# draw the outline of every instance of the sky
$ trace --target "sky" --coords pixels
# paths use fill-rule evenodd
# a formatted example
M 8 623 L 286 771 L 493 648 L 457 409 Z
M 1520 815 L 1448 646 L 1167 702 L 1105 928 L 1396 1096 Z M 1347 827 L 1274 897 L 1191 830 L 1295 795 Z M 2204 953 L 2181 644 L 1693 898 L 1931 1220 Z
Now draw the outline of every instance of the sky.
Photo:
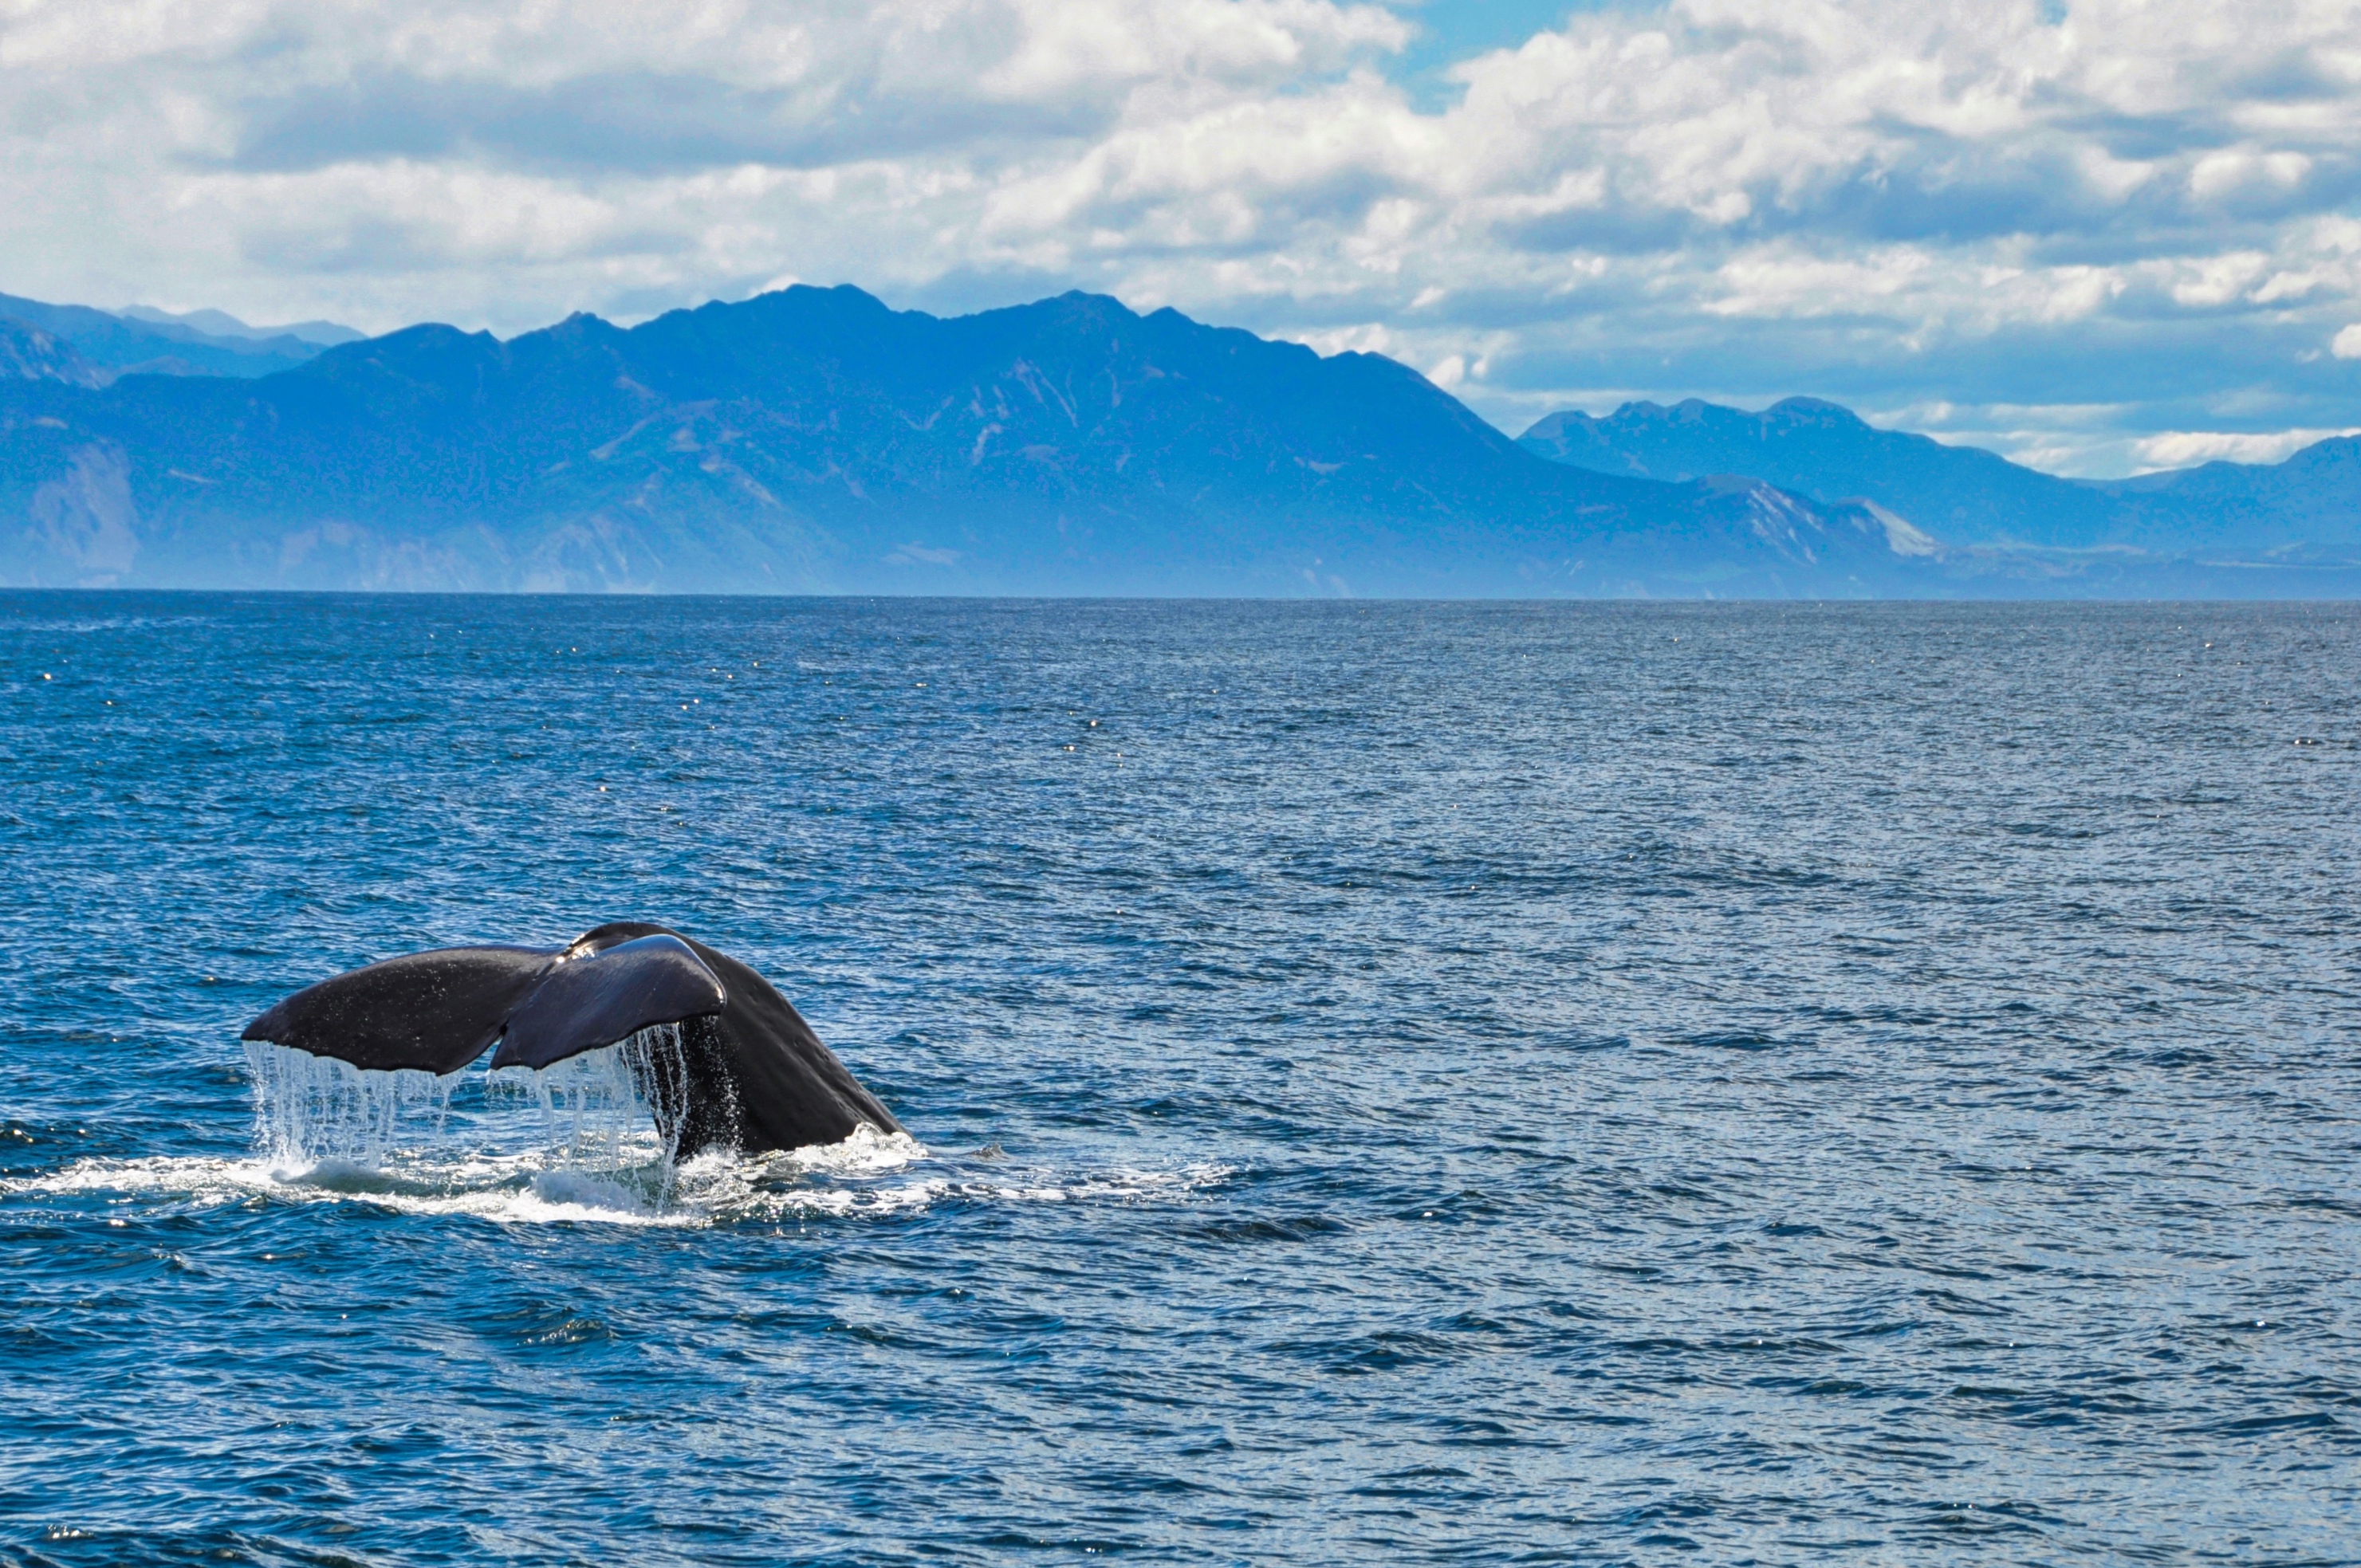
M 1375 349 L 1413 365 L 1512 433 L 1548 411 L 1697 397 L 1752 407 L 1800 393 L 2065 473 L 2114 475 L 2223 456 L 2263 462 L 2361 422 L 2361 5 L 2261 0 L 2040 0 L 1940 5 L 1802 0 L 1554 5 L 1538 0 L 908 0 L 905 3 L 560 0 L 0 0 L 0 291 L 65 302 L 222 308 L 252 322 L 333 318 L 372 332 L 428 319 L 512 334 L 587 309 L 621 321 L 796 282 L 859 284 L 897 307 L 961 313 L 1080 288 L 1335 350 Z

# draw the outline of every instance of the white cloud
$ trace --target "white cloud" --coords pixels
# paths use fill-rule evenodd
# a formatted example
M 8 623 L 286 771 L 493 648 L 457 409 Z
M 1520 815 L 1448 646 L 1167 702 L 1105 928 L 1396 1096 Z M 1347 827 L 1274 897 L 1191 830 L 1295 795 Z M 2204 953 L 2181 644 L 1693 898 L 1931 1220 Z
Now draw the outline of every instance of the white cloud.
M 430 316 L 513 332 L 586 306 L 628 316 L 793 278 L 858 281 L 895 300 L 960 308 L 1082 285 L 1326 345 L 1380 342 L 1504 419 L 1536 410 L 1554 388 L 1636 387 L 1664 397 L 1814 391 L 1882 403 L 2105 404 L 2162 441 L 2217 418 L 2333 428 L 2361 334 L 2361 224 L 2345 214 L 2361 178 L 2361 16 L 2340 0 L 2077 0 L 2059 21 L 2034 0 L 1961 9 L 1856 0 L 1696 0 L 1582 12 L 1518 45 L 1457 61 L 1440 107 L 1411 93 L 1400 61 L 1419 12 L 1330 0 L 685 0 L 660 16 L 627 0 L 0 0 L 0 290 L 59 299 L 219 306 L 269 319 L 327 313 L 377 328 Z M 2026 430 L 2021 450 L 2087 449 L 2086 435 Z
M 2196 432 L 2165 433 L 2138 440 L 2133 447 L 2142 471 L 2186 467 L 2215 460 L 2245 464 L 2270 464 L 2279 462 L 2301 447 L 2329 438 L 2361 433 L 2361 430 L 2346 429 L 2303 429 L 2261 433 Z
M 2266 182 L 2287 188 L 2297 184 L 2312 167 L 2312 159 L 2301 153 L 2283 151 L 2259 154 L 2244 148 L 2208 155 L 2198 159 L 2188 177 L 2191 190 L 2201 198 L 2215 198 L 2250 185 Z

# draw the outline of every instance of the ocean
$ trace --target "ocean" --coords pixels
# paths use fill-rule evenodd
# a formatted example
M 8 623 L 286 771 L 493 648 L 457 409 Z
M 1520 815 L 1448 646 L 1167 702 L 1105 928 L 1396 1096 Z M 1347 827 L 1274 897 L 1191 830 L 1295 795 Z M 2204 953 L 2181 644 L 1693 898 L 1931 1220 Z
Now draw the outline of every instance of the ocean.
M 0 1563 L 2355 1563 L 2361 1553 L 2361 612 L 2356 605 L 1312 603 L 420 598 L 0 594 Z M 354 1143 L 302 1124 L 237 1040 L 250 1017 L 312 980 L 403 950 L 484 940 L 555 943 L 613 918 L 661 920 L 756 965 L 907 1126 L 906 1137 L 662 1169 L 627 1099 L 577 1124 L 481 1070 Z

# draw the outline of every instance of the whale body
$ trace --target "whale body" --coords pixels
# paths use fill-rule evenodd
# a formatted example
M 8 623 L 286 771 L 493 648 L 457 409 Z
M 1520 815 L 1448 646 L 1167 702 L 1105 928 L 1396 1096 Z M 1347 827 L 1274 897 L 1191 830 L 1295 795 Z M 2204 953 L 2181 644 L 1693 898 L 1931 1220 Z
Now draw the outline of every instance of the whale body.
M 889 1135 L 902 1130 L 897 1121 L 821 1041 L 795 1008 L 752 968 L 658 924 L 617 922 L 598 927 L 565 948 L 488 946 L 439 949 L 397 957 L 334 977 L 292 994 L 254 1020 L 241 1036 L 345 1061 L 360 1069 L 454 1073 L 492 1048 L 492 1067 L 543 1068 L 664 1025 L 677 1026 L 677 1048 L 632 1058 L 666 1145 L 683 1156 L 718 1146 L 751 1154 L 840 1142 L 864 1124 Z

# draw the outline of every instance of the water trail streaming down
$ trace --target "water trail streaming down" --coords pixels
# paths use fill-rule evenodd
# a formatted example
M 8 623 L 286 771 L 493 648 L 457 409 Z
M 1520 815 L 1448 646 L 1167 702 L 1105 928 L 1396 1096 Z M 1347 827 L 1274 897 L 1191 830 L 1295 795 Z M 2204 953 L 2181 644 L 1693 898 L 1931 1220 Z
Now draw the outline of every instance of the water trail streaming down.
M 300 1168 L 336 1159 L 375 1168 L 401 1146 L 397 1135 L 440 1140 L 447 1128 L 453 1091 L 466 1073 L 438 1076 L 416 1069 L 367 1071 L 346 1062 L 258 1040 L 245 1046 L 256 1091 L 256 1144 L 275 1168 Z
M 673 1191 L 678 1137 L 686 1120 L 686 1060 L 680 1027 L 667 1023 L 540 1069 L 510 1068 L 478 1075 L 467 1069 L 439 1077 L 420 1070 L 368 1071 L 339 1060 L 260 1041 L 246 1047 L 256 1093 L 256 1145 L 274 1168 L 294 1171 L 334 1162 L 380 1170 L 390 1165 L 440 1164 L 490 1150 L 534 1155 L 544 1168 L 595 1177 L 649 1171 L 667 1199 Z M 514 1113 L 529 1107 L 539 1114 L 522 1118 Z
M 541 1069 L 509 1068 L 488 1076 L 488 1094 L 507 1094 L 537 1102 L 554 1154 L 573 1168 L 606 1172 L 643 1167 L 658 1157 L 669 1179 L 686 1113 L 686 1062 L 680 1025 L 667 1023 L 647 1027 L 615 1044 L 570 1058 Z

